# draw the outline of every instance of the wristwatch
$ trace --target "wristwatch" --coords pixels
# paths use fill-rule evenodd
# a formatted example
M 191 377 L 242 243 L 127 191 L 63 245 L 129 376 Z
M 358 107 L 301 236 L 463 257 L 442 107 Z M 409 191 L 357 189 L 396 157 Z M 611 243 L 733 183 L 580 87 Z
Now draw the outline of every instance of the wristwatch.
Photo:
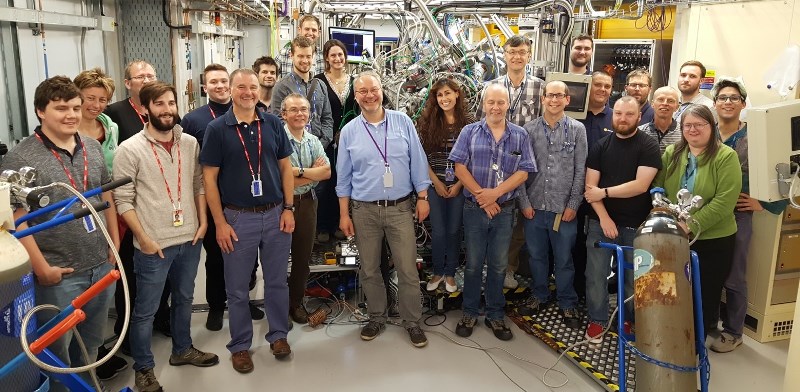
M 609 198 L 609 195 L 608 188 L 604 188 L 605 196 L 605 198 Z
M 284 204 L 283 208 L 284 210 L 288 210 L 292 212 L 295 212 L 295 205 L 293 204 Z
M 304 174 L 304 168 L 300 167 L 302 168 L 299 168 L 299 171 L 297 176 L 298 178 L 302 178 Z
M 420 200 L 429 201 L 429 196 L 427 194 L 424 196 L 419 196 L 417 197 L 419 201 Z

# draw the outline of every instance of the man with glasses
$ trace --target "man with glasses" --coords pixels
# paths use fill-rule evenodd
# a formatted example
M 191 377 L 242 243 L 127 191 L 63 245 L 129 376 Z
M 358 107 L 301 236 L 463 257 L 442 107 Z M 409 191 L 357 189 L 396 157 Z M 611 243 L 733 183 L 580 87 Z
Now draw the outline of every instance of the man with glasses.
M 282 101 L 282 113 L 285 123 L 284 128 L 293 150 L 290 157 L 293 173 L 295 215 L 296 227 L 292 237 L 291 254 L 291 270 L 289 278 L 289 314 L 293 321 L 303 324 L 308 323 L 308 314 L 304 306 L 303 301 L 309 273 L 309 267 L 316 229 L 318 203 L 314 194 L 313 187 L 320 181 L 329 179 L 331 174 L 330 164 L 321 143 L 317 137 L 305 131 L 309 117 L 310 107 L 308 100 L 300 94 L 292 93 Z
M 575 37 L 572 41 L 572 47 L 569 59 L 568 73 L 572 74 L 587 75 L 591 75 L 592 73 L 589 64 L 592 58 L 593 44 L 593 40 L 591 36 L 584 34 Z
M 638 99 L 630 96 L 623 96 L 614 105 L 613 120 L 614 134 L 603 139 L 592 147 L 586 161 L 585 198 L 591 205 L 587 234 L 586 298 L 589 323 L 586 332 L 586 337 L 593 344 L 602 343 L 604 331 L 609 319 L 609 307 L 607 278 L 610 274 L 611 250 L 594 247 L 595 242 L 600 241 L 613 243 L 624 246 L 632 246 L 637 227 L 644 221 L 651 208 L 651 200 L 648 192 L 651 184 L 662 164 L 657 142 L 652 138 L 638 131 L 640 112 Z M 626 297 L 632 294 L 633 274 L 626 274 Z M 632 252 L 626 252 L 626 259 L 631 260 Z
M 784 200 L 770 203 L 757 200 L 749 197 L 749 173 L 747 124 L 740 120 L 740 115 L 745 106 L 747 92 L 741 80 L 721 76 L 711 91 L 718 120 L 718 127 L 723 143 L 736 151 L 741 165 L 742 173 L 742 188 L 737 201 L 735 216 L 737 228 L 731 269 L 724 283 L 726 313 L 721 317 L 723 330 L 710 346 L 711 350 L 722 353 L 733 351 L 742 344 L 742 337 L 747 308 L 747 282 L 746 277 L 747 261 L 752 233 L 752 224 L 753 214 L 765 210 L 777 215 L 782 214 L 788 203 Z
M 532 144 L 538 172 L 530 174 L 527 184 L 527 193 L 518 195 L 518 199 L 524 218 L 527 248 L 533 249 L 529 261 L 533 280 L 531 296 L 518 310 L 521 315 L 530 316 L 539 312 L 550 298 L 548 251 L 552 250 L 553 254 L 558 304 L 567 328 L 577 328 L 581 325 L 577 310 L 578 297 L 573 285 L 575 270 L 571 253 L 578 231 L 577 211 L 583 199 L 585 176 L 585 162 L 587 153 L 586 134 L 584 127 L 581 123 L 567 116 L 564 111 L 570 100 L 568 85 L 560 81 L 553 81 L 545 85 L 543 97 L 543 115 L 525 126 Z
M 506 65 L 507 74 L 491 81 L 486 85 L 495 84 L 503 84 L 508 92 L 508 102 L 509 106 L 507 110 L 506 119 L 510 122 L 521 127 L 538 117 L 540 112 L 540 98 L 542 90 L 543 81 L 527 73 L 526 67 L 531 57 L 531 41 L 527 38 L 519 35 L 515 35 L 508 39 L 503 46 Z M 519 266 L 519 254 L 522 247 L 525 243 L 524 226 L 522 216 L 518 214 L 516 219 L 509 249 L 508 267 L 503 282 L 504 287 L 512 289 L 517 287 L 518 283 L 514 276 Z M 477 110 L 477 118 L 482 118 L 485 114 L 482 104 Z
M 691 104 L 702 104 L 710 109 L 714 110 L 714 102 L 700 92 L 701 80 L 705 77 L 706 71 L 706 67 L 700 62 L 696 60 L 690 60 L 681 65 L 678 78 L 678 88 L 681 94 L 680 101 L 680 106 L 674 114 L 676 121 L 680 122 L 680 117 L 683 111 Z
M 317 52 L 317 45 L 320 34 L 321 22 L 316 16 L 309 14 L 305 14 L 299 18 L 297 36 L 306 38 L 310 40 L 314 48 L 314 52 Z M 278 65 L 277 70 L 280 74 L 280 80 L 286 77 L 292 72 L 294 59 L 292 53 L 293 43 L 289 42 L 280 51 L 276 59 Z M 316 60 L 310 62 L 314 65 L 311 67 L 311 75 L 316 75 L 324 71 L 324 60 L 321 56 L 317 56 Z M 280 104 L 277 104 L 275 112 L 280 110 Z
M 655 91 L 653 98 L 653 104 L 655 107 L 655 116 L 652 122 L 639 126 L 640 130 L 654 138 L 658 143 L 661 154 L 663 154 L 667 146 L 674 144 L 681 140 L 681 131 L 677 128 L 678 122 L 672 117 L 678 107 L 679 92 L 670 86 L 663 86 Z
M 292 233 L 295 228 L 292 167 L 289 157 L 293 151 L 279 118 L 256 109 L 259 98 L 259 81 L 253 69 L 241 68 L 231 74 L 231 94 L 233 105 L 229 111 L 212 121 L 207 127 L 199 160 L 203 167 L 203 177 L 208 205 L 216 226 L 217 240 L 223 253 L 225 281 L 231 339 L 227 346 L 232 355 L 232 367 L 239 373 L 249 373 L 255 368 L 249 351 L 252 345 L 253 326 L 248 306 L 249 301 L 248 284 L 256 260 L 260 259 L 264 281 L 264 305 L 269 323 L 269 330 L 265 337 L 275 358 L 284 359 L 292 353 L 286 337 L 289 328 L 288 309 L 288 289 L 286 275 Z
M 147 112 L 140 102 L 139 92 L 146 83 L 157 81 L 156 72 L 151 64 L 143 60 L 137 60 L 128 64 L 124 70 L 125 84 L 128 91 L 129 97 L 111 104 L 104 111 L 119 128 L 119 144 L 145 129 L 149 120 Z M 123 266 L 127 272 L 126 277 L 128 282 L 130 297 L 130 304 L 135 303 L 136 293 L 136 276 L 133 272 L 133 258 L 134 252 L 133 235 L 127 228 L 124 221 L 120 219 L 120 229 L 121 243 L 119 253 Z M 163 290 L 159 307 L 155 315 L 153 329 L 171 338 L 170 311 L 168 303 L 170 291 L 168 282 Z M 129 354 L 130 350 L 128 334 L 122 335 L 122 330 L 124 318 L 118 317 L 115 322 L 114 329 L 115 333 L 124 339 L 120 350 L 124 353 Z M 125 303 L 124 293 L 121 282 L 117 282 L 115 294 L 115 306 L 118 314 L 123 314 Z
M 361 339 L 367 341 L 375 339 L 385 328 L 387 317 L 387 301 L 386 288 L 380 271 L 382 243 L 387 240 L 398 277 L 398 293 L 400 317 L 414 347 L 424 347 L 429 342 L 419 324 L 422 316 L 420 298 L 419 276 L 416 266 L 416 241 L 413 218 L 423 222 L 431 209 L 428 203 L 428 189 L 432 183 L 428 175 L 428 162 L 412 120 L 402 112 L 384 109 L 382 105 L 383 97 L 381 82 L 376 73 L 364 72 L 354 80 L 355 98 L 361 109 L 361 114 L 343 127 L 340 136 L 336 170 L 338 174 L 336 192 L 339 198 L 340 216 L 340 228 L 347 237 L 354 236 L 360 255 L 361 268 L 359 274 L 366 297 L 370 321 L 360 332 Z M 416 207 L 412 210 L 412 192 L 417 194 Z
M 641 125 L 649 123 L 653 121 L 655 114 L 653 109 L 648 101 L 651 88 L 652 79 L 650 73 L 644 69 L 636 69 L 628 74 L 625 89 L 627 96 L 633 97 L 639 105 L 640 111 L 640 120 L 638 125 Z

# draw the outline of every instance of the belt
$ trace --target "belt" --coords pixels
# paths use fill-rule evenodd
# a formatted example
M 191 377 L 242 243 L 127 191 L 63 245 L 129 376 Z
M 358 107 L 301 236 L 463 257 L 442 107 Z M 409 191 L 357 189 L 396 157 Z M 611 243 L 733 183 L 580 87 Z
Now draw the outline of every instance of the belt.
M 366 201 L 362 201 L 354 200 L 362 203 L 373 204 L 375 205 L 387 207 L 391 206 L 395 206 L 410 199 L 411 195 L 412 194 L 409 194 L 405 196 L 395 200 L 388 200 Z
M 231 205 L 227 205 L 224 207 L 235 211 L 256 212 L 265 212 L 270 210 L 282 204 L 282 202 L 277 202 L 273 203 L 268 203 L 264 205 L 255 206 L 251 207 L 242 207 Z
M 307 199 L 312 199 L 313 197 L 313 195 L 312 190 L 311 190 L 299 195 L 295 195 L 293 196 L 295 201 Z

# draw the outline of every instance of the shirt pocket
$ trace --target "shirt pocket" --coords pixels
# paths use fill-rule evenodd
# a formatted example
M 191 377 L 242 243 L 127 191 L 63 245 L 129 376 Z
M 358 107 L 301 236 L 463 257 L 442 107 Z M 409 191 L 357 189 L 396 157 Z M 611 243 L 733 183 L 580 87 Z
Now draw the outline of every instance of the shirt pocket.
M 515 173 L 518 169 L 521 159 L 521 155 L 517 154 L 509 153 L 503 153 L 502 162 L 502 170 L 504 174 L 506 179 Z

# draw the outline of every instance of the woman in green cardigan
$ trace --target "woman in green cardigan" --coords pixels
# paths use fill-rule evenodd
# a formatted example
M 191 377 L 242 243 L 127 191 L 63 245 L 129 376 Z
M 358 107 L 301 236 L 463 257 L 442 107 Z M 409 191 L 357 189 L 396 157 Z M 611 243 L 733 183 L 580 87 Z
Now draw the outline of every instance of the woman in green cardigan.
M 682 113 L 680 127 L 682 135 L 680 142 L 668 147 L 662 157 L 662 168 L 654 182 L 654 186 L 663 187 L 669 197 L 674 197 L 680 189 L 687 189 L 693 194 L 703 197 L 703 206 L 692 214 L 694 221 L 687 225 L 680 225 L 697 239 L 691 247 L 699 256 L 705 336 L 717 327 L 721 290 L 731 268 L 737 228 L 734 211 L 742 183 L 741 167 L 736 152 L 719 140 L 714 117 L 711 111 L 703 105 L 691 105 Z

